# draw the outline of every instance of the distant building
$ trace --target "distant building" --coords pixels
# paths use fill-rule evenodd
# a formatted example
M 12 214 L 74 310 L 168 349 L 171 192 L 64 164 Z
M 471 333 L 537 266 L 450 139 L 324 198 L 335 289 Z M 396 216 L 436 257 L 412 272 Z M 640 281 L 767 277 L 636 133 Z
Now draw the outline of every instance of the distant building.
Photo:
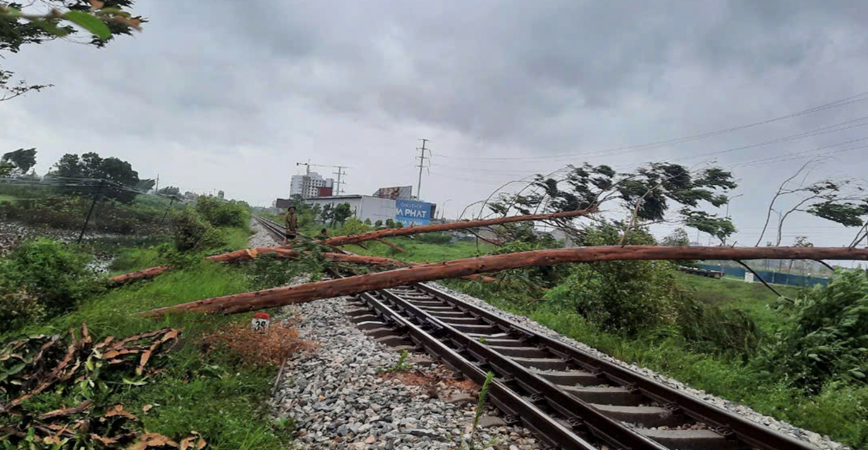
M 224 199 L 225 195 L 224 191 L 220 190 L 219 190 L 217 194 L 217 197 L 222 200 Z
M 381 188 L 376 191 L 373 195 L 374 197 L 392 199 L 412 199 L 412 186 L 400 186 L 398 187 L 391 187 Z
M 291 183 L 290 196 L 300 196 L 303 198 L 309 198 L 318 197 L 320 192 L 319 189 L 323 187 L 332 188 L 334 184 L 334 180 L 330 178 L 324 178 L 315 172 L 310 172 L 309 175 L 293 175 L 291 178 Z
M 334 207 L 342 203 L 350 204 L 350 209 L 355 217 L 363 221 L 369 219 L 372 223 L 378 220 L 386 221 L 390 219 L 396 222 L 400 222 L 405 226 L 414 225 L 429 225 L 435 213 L 436 205 L 429 203 L 412 200 L 383 198 L 374 196 L 360 195 L 341 195 L 337 196 L 317 197 L 308 198 L 304 201 L 311 205 L 330 206 Z

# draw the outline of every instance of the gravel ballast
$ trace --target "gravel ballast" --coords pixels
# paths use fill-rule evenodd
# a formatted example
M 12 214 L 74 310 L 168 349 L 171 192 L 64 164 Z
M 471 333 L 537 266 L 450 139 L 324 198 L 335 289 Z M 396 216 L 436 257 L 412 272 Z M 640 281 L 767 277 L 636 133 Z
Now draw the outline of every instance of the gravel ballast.
M 297 356 L 288 361 L 284 378 L 272 402 L 276 416 L 292 419 L 299 432 L 300 448 L 417 449 L 458 448 L 472 421 L 475 404 L 454 405 L 447 402 L 450 392 L 432 393 L 429 387 L 406 384 L 400 380 L 386 379 L 377 373 L 378 369 L 394 367 L 400 355 L 361 333 L 344 315 L 345 299 L 337 298 L 296 305 L 283 310 L 301 318 L 300 334 L 321 347 L 312 353 Z M 759 413 L 741 404 L 717 397 L 645 368 L 616 359 L 582 343 L 566 337 L 528 318 L 505 312 L 481 300 L 450 289 L 437 283 L 428 284 L 540 333 L 611 362 L 775 430 L 811 444 L 822 450 L 844 450 L 849 448 L 826 437 Z M 512 450 L 546 448 L 523 427 L 500 426 L 480 430 L 479 442 L 488 443 L 484 448 Z M 251 246 L 276 246 L 273 239 L 255 222 Z M 435 373 L 444 370 L 413 365 L 412 371 Z

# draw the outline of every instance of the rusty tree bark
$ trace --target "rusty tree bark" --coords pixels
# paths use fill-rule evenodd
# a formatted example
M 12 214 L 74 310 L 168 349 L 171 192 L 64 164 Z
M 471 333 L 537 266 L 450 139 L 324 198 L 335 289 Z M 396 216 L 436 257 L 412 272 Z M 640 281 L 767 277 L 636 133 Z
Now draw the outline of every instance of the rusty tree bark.
M 328 245 L 338 246 L 352 244 L 389 237 L 404 236 L 416 234 L 482 227 L 516 222 L 552 220 L 584 216 L 597 211 L 592 208 L 588 209 L 547 214 L 523 215 L 498 218 L 466 221 L 413 227 L 393 228 L 351 235 L 332 237 L 325 241 Z
M 153 310 L 143 314 L 154 316 L 172 312 L 190 311 L 229 314 L 257 310 L 380 289 L 384 289 L 413 283 L 460 277 L 487 272 L 535 266 L 544 266 L 565 263 L 629 260 L 738 260 L 759 259 L 868 260 L 868 249 L 805 247 L 750 247 L 746 248 L 716 247 L 608 246 L 542 250 L 461 259 L 351 277 L 213 298 Z

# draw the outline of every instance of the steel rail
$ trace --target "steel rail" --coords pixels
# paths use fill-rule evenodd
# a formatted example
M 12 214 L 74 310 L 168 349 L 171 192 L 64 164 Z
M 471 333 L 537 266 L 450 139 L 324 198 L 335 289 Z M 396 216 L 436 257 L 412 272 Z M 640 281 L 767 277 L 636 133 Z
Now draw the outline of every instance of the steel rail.
M 397 306 L 420 322 L 431 324 L 443 335 L 453 341 L 461 352 L 466 351 L 477 360 L 491 365 L 497 372 L 516 382 L 527 392 L 572 422 L 585 427 L 598 439 L 617 448 L 657 450 L 666 450 L 666 447 L 648 438 L 605 415 L 589 404 L 567 393 L 549 381 L 533 373 L 525 367 L 474 339 L 408 301 L 387 290 L 379 292 Z
M 674 405 L 685 415 L 715 428 L 724 435 L 733 434 L 735 438 L 757 448 L 765 450 L 817 450 L 815 447 L 780 433 L 692 396 L 657 382 L 618 365 L 514 323 L 484 309 L 468 303 L 432 286 L 420 284 L 417 287 L 458 307 L 489 322 L 522 335 L 534 345 L 542 345 L 557 355 L 575 361 L 578 365 L 602 376 L 619 385 L 635 387 L 644 395 L 663 404 Z
M 505 385 L 502 381 L 495 379 L 489 383 L 492 401 L 500 410 L 520 420 L 522 424 L 548 443 L 557 448 L 572 450 L 596 450 L 596 447 L 589 443 Z M 432 335 L 408 320 L 369 293 L 363 293 L 357 297 L 382 316 L 387 324 L 391 324 L 409 336 L 413 342 L 424 348 L 426 352 L 441 359 L 448 365 L 480 385 L 486 380 L 486 372 Z
M 595 448 L 577 436 L 586 434 L 614 447 L 633 450 L 646 449 L 662 450 L 666 447 L 603 413 L 589 403 L 577 398 L 550 381 L 535 374 L 498 350 L 492 349 L 438 317 L 414 304 L 411 297 L 405 298 L 389 290 L 362 293 L 358 297 L 388 323 L 395 324 L 419 346 L 478 383 L 484 382 L 485 374 L 479 366 L 489 366 L 502 377 L 496 383 L 495 405 L 503 411 L 520 419 L 522 423 L 551 445 L 562 448 Z M 740 447 L 745 445 L 764 450 L 817 450 L 814 447 L 636 373 L 567 344 L 548 337 L 426 284 L 415 284 L 394 289 L 417 289 L 458 310 L 455 314 L 463 314 L 520 339 L 528 347 L 536 346 L 597 376 L 603 382 L 627 388 L 689 418 L 706 424 L 725 440 Z M 256 217 L 276 237 L 283 238 L 282 227 L 272 221 Z M 567 430 L 562 423 L 543 412 L 540 407 L 556 411 L 573 430 Z M 507 386 L 513 384 L 529 394 L 530 402 Z M 470 361 L 462 355 L 475 359 L 478 365 Z

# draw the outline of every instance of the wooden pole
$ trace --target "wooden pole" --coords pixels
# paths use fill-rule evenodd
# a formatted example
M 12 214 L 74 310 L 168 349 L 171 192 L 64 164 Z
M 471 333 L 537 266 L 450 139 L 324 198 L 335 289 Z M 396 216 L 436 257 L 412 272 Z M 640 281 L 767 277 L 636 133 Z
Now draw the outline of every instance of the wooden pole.
M 740 248 L 720 247 L 607 246 L 541 250 L 461 259 L 351 277 L 213 298 L 153 310 L 142 314 L 156 316 L 173 312 L 190 311 L 229 314 L 251 311 L 380 289 L 390 288 L 408 284 L 518 268 L 568 263 L 631 260 L 739 260 L 773 258 L 782 259 L 868 260 L 868 249 L 805 247 L 744 247 Z
M 552 220 L 576 217 L 590 214 L 597 211 L 595 207 L 583 210 L 562 212 L 550 214 L 525 215 L 458 222 L 451 223 L 399 228 L 391 228 L 352 235 L 332 237 L 326 240 L 326 244 L 337 246 L 360 243 L 364 241 L 380 239 L 387 237 L 404 236 L 425 233 L 482 227 L 516 222 Z

